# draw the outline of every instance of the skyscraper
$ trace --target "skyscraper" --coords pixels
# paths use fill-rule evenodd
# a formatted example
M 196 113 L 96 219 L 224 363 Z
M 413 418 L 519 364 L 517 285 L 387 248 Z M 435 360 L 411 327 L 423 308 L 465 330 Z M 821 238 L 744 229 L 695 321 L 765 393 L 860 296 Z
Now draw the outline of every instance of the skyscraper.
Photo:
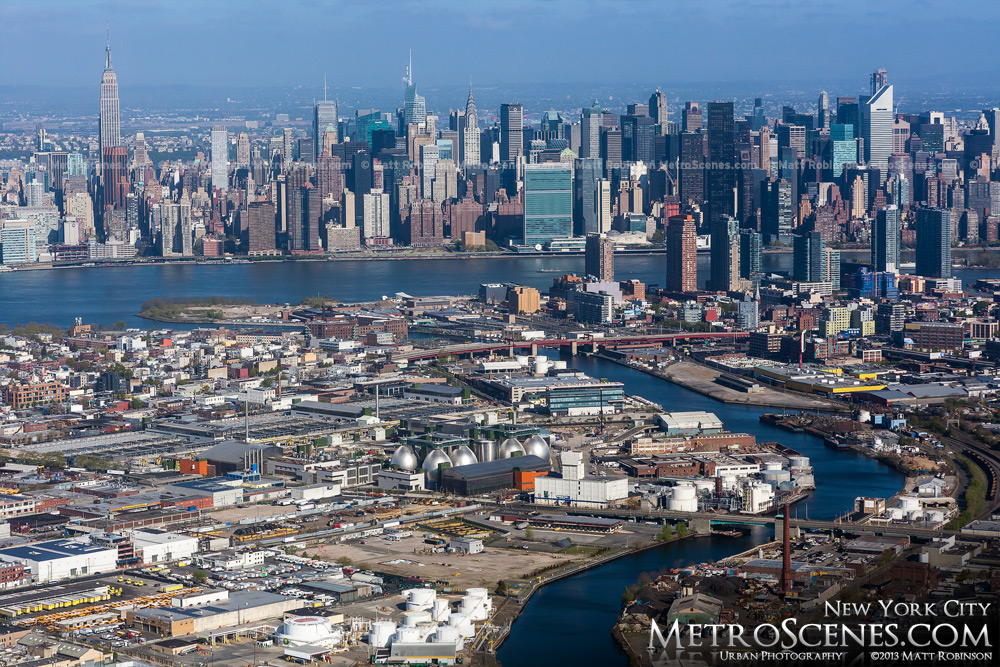
M 871 248 L 871 256 L 872 270 L 876 272 L 897 272 L 899 264 L 899 253 L 900 231 L 899 208 L 895 205 L 890 205 L 877 212 L 877 217 L 872 229 Z
M 545 244 L 556 238 L 572 236 L 573 226 L 573 166 L 569 163 L 526 164 L 524 174 L 524 218 L 523 241 L 525 245 Z
M 888 161 L 893 149 L 894 114 L 893 97 L 893 86 L 887 84 L 880 87 L 861 107 L 862 135 L 864 139 L 864 149 L 865 159 L 869 167 L 878 169 L 880 173 L 879 184 L 884 184 L 888 171 Z
M 666 272 L 665 287 L 668 292 L 680 292 L 685 293 L 697 291 L 697 232 L 694 219 L 691 215 L 679 215 L 669 218 L 666 231 Z
M 338 124 L 338 110 L 336 101 L 327 100 L 327 86 L 324 78 L 324 100 L 315 102 L 314 106 L 313 123 L 314 156 L 318 158 L 323 154 L 324 146 L 324 137 L 327 132 L 333 132 L 335 137 L 332 141 L 337 142 Z
M 825 90 L 820 93 L 817 104 L 818 110 L 818 128 L 822 129 L 830 127 L 831 119 L 831 115 L 829 101 L 829 96 Z
M 752 281 L 758 281 L 762 275 L 762 260 L 763 244 L 761 234 L 751 229 L 742 229 L 740 233 L 740 277 Z
M 593 158 L 579 158 L 575 160 L 574 179 L 574 226 L 577 234 L 584 235 L 605 231 L 599 227 L 598 186 L 602 173 L 602 163 L 598 157 Z
M 701 206 L 704 200 L 704 159 L 703 138 L 700 133 L 692 132 L 682 132 L 679 137 L 679 167 L 680 195 L 682 203 L 691 203 Z
M 735 215 L 735 200 L 734 191 L 736 182 L 733 164 L 735 150 L 733 102 L 714 102 L 708 104 L 708 146 L 707 195 L 709 219 L 710 223 Z
M 500 160 L 504 162 L 516 163 L 524 153 L 523 144 L 523 116 L 522 103 L 505 103 L 501 105 L 500 116 L 501 129 Z
M 807 282 L 820 282 L 826 279 L 828 272 L 826 266 L 827 258 L 825 240 L 820 232 L 810 232 L 795 237 L 794 242 L 793 269 L 793 278 L 798 281 Z
M 406 71 L 406 87 L 404 95 L 404 120 L 407 127 L 411 124 L 419 125 L 426 122 L 426 108 L 425 99 L 417 93 L 415 84 L 413 83 L 412 62 L 412 53 Z
M 236 169 L 248 168 L 251 164 L 251 152 L 249 135 L 245 132 L 240 132 L 237 136 L 236 159 Z
M 738 279 L 738 263 L 734 274 L 731 266 L 733 252 L 738 256 L 738 238 L 733 239 L 730 227 L 735 215 L 735 194 L 736 180 L 733 165 L 735 147 L 733 102 L 714 102 L 708 104 L 708 133 L 707 206 L 712 245 L 711 252 L 711 288 L 719 291 L 735 289 L 735 283 Z
M 106 48 L 106 65 L 102 76 L 100 102 L 99 136 L 101 159 L 104 160 L 105 150 L 121 146 L 120 125 L 120 110 L 117 78 L 112 66 L 110 51 L 110 38 L 108 37 Z
M 583 158 L 597 158 L 601 156 L 600 151 L 600 131 L 602 119 L 602 113 L 601 108 L 596 98 L 592 107 L 586 107 L 581 110 L 581 143 L 580 156 Z
M 658 89 L 651 95 L 649 102 L 649 115 L 658 127 L 658 134 L 662 135 L 667 134 L 668 122 L 668 112 L 666 96 L 663 92 Z
M 921 276 L 931 278 L 951 278 L 951 213 L 949 209 L 929 208 L 922 208 L 917 210 L 916 231 L 916 273 Z
M 614 241 L 603 234 L 590 233 L 586 236 L 585 259 L 585 270 L 587 275 L 594 276 L 604 283 L 614 281 Z
M 248 255 L 261 255 L 274 253 L 276 248 L 275 231 L 275 205 L 270 202 L 251 202 L 248 207 Z
M 697 102 L 690 101 L 685 103 L 685 107 L 683 111 L 682 120 L 682 131 L 689 132 L 695 132 L 701 129 L 703 125 L 702 114 L 701 110 Z
M 465 110 L 464 121 L 464 126 L 461 139 L 461 160 L 464 167 L 475 166 L 480 163 L 480 148 L 481 134 L 477 110 L 473 95 L 472 88 L 470 83 L 469 93 Z
M 225 126 L 214 126 L 211 131 L 211 187 L 225 193 L 228 188 L 228 134 Z

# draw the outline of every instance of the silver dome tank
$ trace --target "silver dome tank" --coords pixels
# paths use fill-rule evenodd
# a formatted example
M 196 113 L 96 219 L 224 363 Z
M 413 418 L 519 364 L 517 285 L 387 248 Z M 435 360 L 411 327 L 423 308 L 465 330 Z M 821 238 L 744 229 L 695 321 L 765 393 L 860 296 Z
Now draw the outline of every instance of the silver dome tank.
M 456 467 L 475 464 L 479 462 L 473 451 L 467 446 L 463 445 L 452 451 L 451 456 L 452 464 Z
M 534 434 L 525 441 L 523 447 L 526 455 L 535 456 L 545 461 L 549 461 L 550 451 L 548 443 L 539 434 Z
M 507 438 L 501 445 L 499 449 L 499 459 L 505 459 L 510 458 L 516 455 L 522 455 L 526 452 L 519 441 L 514 438 Z
M 439 449 L 435 449 L 427 455 L 422 464 L 423 471 L 428 472 L 432 472 L 442 465 L 451 465 L 451 460 L 445 452 Z
M 411 446 L 405 444 L 398 447 L 392 455 L 390 464 L 402 470 L 412 471 L 417 469 L 418 465 L 418 459 Z

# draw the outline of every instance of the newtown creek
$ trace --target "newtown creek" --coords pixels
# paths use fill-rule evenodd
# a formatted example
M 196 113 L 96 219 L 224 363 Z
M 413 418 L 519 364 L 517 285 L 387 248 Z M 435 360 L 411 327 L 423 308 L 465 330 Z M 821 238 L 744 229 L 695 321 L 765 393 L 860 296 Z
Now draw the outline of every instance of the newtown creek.
M 631 554 L 543 587 L 531 599 L 498 652 L 498 661 L 504 666 L 541 665 L 577 665 L 626 666 L 629 660 L 610 634 L 620 612 L 620 598 L 626 587 L 635 583 L 641 573 L 715 560 L 749 549 L 773 538 L 773 528 L 755 526 L 749 534 L 737 538 L 722 536 L 689 538 Z M 766 409 L 725 404 L 659 378 L 600 358 L 563 356 L 570 364 L 594 377 L 623 382 L 627 394 L 645 397 L 672 411 L 708 411 L 717 414 L 728 431 L 750 433 L 762 442 L 777 441 L 811 458 L 817 488 L 792 510 L 799 518 L 830 519 L 852 509 L 856 496 L 890 497 L 904 485 L 904 476 L 890 467 L 854 451 L 837 451 L 825 446 L 820 439 L 805 433 L 792 433 L 761 423 L 758 418 Z

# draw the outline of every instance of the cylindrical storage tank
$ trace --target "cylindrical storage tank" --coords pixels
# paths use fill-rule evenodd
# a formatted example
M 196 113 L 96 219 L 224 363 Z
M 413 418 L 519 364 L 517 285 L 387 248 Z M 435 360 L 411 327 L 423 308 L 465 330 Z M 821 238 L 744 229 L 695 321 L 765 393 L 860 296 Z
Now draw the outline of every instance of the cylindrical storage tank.
M 547 355 L 535 355 L 534 360 L 536 363 L 541 362 L 548 362 L 548 359 Z
M 904 512 L 922 508 L 918 498 L 913 496 L 901 496 L 899 499 L 899 506 Z
M 697 512 L 697 501 L 695 498 L 685 499 L 679 499 L 671 498 L 668 503 L 668 509 L 672 511 L 689 512 Z
M 452 464 L 456 467 L 475 464 L 479 462 L 473 452 L 468 446 L 462 445 L 454 450 L 451 455 Z
M 373 623 L 369 635 L 369 644 L 374 647 L 378 647 L 382 648 L 387 646 L 396 630 L 396 626 L 395 622 L 389 621 L 378 621 Z
M 432 617 L 430 612 L 425 610 L 405 611 L 403 615 L 402 628 L 415 628 L 419 623 L 431 621 Z
M 485 588 L 473 587 L 466 589 L 466 596 L 473 598 L 484 600 L 488 600 L 488 590 Z
M 418 630 L 422 641 L 429 641 L 436 631 L 438 627 L 438 623 L 431 621 L 426 621 L 418 624 Z
M 540 361 L 536 360 L 534 364 L 534 374 L 539 376 L 544 375 L 548 372 L 549 368 L 549 363 L 546 361 Z
M 929 563 L 929 552 L 923 551 L 921 552 L 920 552 L 918 556 L 919 558 L 919 562 L 924 563 Z
M 891 520 L 901 520 L 904 515 L 904 511 L 900 508 L 890 508 L 888 511 Z
M 694 481 L 694 486 L 697 491 L 703 491 L 708 490 L 710 491 L 715 489 L 715 484 L 714 480 L 707 480 L 699 479 Z
M 931 523 L 939 523 L 943 522 L 945 515 L 943 511 L 937 510 L 931 510 L 926 513 L 926 520 Z
M 431 639 L 433 642 L 444 643 L 460 643 L 462 640 L 461 634 L 457 628 L 449 626 L 439 626 Z
M 449 614 L 450 614 L 450 606 L 448 600 L 442 599 L 435 599 L 432 610 L 432 617 L 435 622 L 446 622 Z
M 795 482 L 791 481 L 783 481 L 778 486 L 779 491 L 793 492 L 796 486 Z
M 921 509 L 914 510 L 909 510 L 906 514 L 908 520 L 912 521 L 916 521 L 922 519 L 924 515 L 924 511 Z
M 723 475 L 722 479 L 723 489 L 729 490 L 733 488 L 737 485 L 737 477 L 734 475 Z
M 548 443 L 538 434 L 533 434 L 524 443 L 523 448 L 526 455 L 537 456 L 545 461 L 549 460 L 550 451 Z
M 673 500 L 677 500 L 681 501 L 688 500 L 692 500 L 696 498 L 696 488 L 692 485 L 686 485 L 682 486 L 675 486 L 672 491 L 671 498 Z
M 431 609 L 436 599 L 436 593 L 433 589 L 421 588 L 404 590 L 404 595 L 406 598 L 406 609 L 411 610 L 426 611 Z
M 498 447 L 496 441 L 486 440 L 485 439 L 476 441 L 474 454 L 479 462 L 487 462 L 496 460 Z
M 761 472 L 762 479 L 770 483 L 777 483 L 787 481 L 791 479 L 791 473 L 786 470 L 779 470 L 766 470 Z
M 781 470 L 783 465 L 779 462 L 773 461 L 769 461 L 765 463 L 764 468 L 765 471 L 772 470 Z
M 500 459 L 506 459 L 516 455 L 524 455 L 524 449 L 520 442 L 513 438 L 509 438 L 501 444 L 498 453 Z
M 810 458 L 803 456 L 793 456 L 789 458 L 790 466 L 796 468 L 804 468 L 810 466 Z
M 302 644 L 310 644 L 327 639 L 332 635 L 330 618 L 311 616 L 287 618 L 282 627 L 281 635 L 291 643 Z
M 567 362 L 564 360 L 557 360 L 553 362 L 553 368 L 557 370 L 563 370 L 567 369 Z
M 487 611 L 481 598 L 476 598 L 466 595 L 461 600 L 460 607 L 460 611 L 474 621 L 481 621 L 486 619 L 487 615 Z
M 432 472 L 443 464 L 451 465 L 451 460 L 445 452 L 439 449 L 435 449 L 428 454 L 424 460 L 422 466 L 423 471 L 428 472 Z
M 522 366 L 527 366 L 530 362 L 530 357 L 526 355 L 517 355 L 516 358 L 517 363 Z
M 420 632 L 417 627 L 399 627 L 392 638 L 391 642 L 412 643 L 421 641 Z

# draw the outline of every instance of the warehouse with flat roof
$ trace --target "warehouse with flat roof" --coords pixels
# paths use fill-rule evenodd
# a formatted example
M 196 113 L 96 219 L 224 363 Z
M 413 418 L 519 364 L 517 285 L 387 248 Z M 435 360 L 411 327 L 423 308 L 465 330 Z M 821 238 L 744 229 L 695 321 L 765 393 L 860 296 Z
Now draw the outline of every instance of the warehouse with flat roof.
M 514 472 L 548 472 L 551 466 L 548 462 L 536 456 L 526 455 L 456 467 L 439 468 L 436 472 L 440 472 L 439 490 L 466 496 L 478 495 L 504 489 L 515 488 Z

